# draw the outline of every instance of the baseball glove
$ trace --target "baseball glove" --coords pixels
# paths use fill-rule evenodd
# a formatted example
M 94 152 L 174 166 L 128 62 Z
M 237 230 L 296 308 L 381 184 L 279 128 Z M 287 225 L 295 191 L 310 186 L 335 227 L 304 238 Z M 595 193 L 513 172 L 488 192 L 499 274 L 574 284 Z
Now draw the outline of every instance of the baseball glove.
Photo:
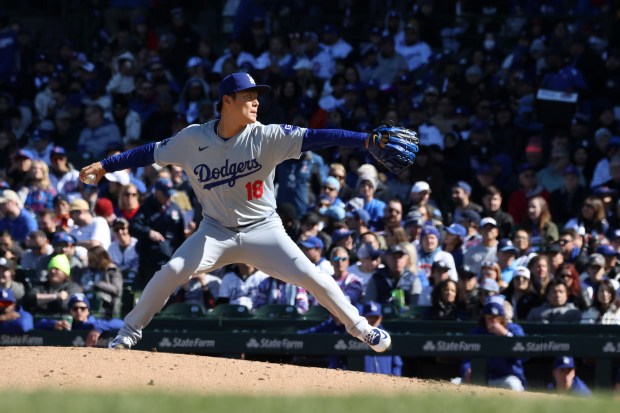
M 365 144 L 366 148 L 373 156 L 376 159 L 390 171 L 396 174 L 400 174 L 405 169 L 413 164 L 419 149 L 419 140 L 415 131 L 402 127 L 384 124 L 376 128 L 369 134 Z

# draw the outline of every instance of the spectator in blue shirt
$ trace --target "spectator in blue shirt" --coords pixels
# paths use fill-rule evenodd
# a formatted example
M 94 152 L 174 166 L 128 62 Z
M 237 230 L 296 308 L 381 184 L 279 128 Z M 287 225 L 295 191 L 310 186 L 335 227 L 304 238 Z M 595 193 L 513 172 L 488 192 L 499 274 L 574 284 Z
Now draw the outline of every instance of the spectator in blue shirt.
M 0 220 L 0 232 L 6 230 L 9 232 L 14 240 L 19 242 L 23 245 L 28 235 L 32 232 L 38 230 L 38 225 L 34 216 L 28 211 L 23 209 L 22 202 L 16 192 L 9 189 L 5 189 L 0 196 L 0 209 L 5 216 Z
M 122 327 L 123 321 L 117 318 L 105 319 L 96 318 L 90 315 L 90 302 L 84 293 L 76 293 L 70 297 L 68 303 L 69 313 L 73 319 L 71 325 L 67 320 L 45 319 L 39 320 L 36 324 L 36 329 L 43 329 L 63 331 L 76 330 L 90 330 L 86 340 L 86 346 L 96 346 L 102 333 L 112 331 L 116 331 Z
M 573 357 L 565 356 L 555 357 L 552 373 L 553 377 L 553 382 L 548 385 L 548 388 L 554 390 L 559 393 L 568 393 L 579 396 L 593 396 L 590 390 L 587 386 L 576 374 L 575 362 Z
M 33 319 L 31 314 L 23 310 L 22 307 L 17 305 L 14 293 L 9 289 L 0 289 L 0 333 L 5 334 L 23 334 L 33 329 Z
M 388 375 L 401 376 L 403 363 L 401 357 L 396 355 L 369 355 L 364 357 L 364 371 L 369 373 L 388 374 Z M 331 316 L 328 320 L 318 325 L 305 330 L 298 331 L 299 334 L 320 333 L 345 334 L 346 332 L 344 325 Z M 362 308 L 361 314 L 366 317 L 369 323 L 375 327 L 383 328 L 381 323 L 382 321 L 382 308 L 380 304 L 373 301 L 368 301 Z M 328 363 L 328 368 L 332 368 L 347 369 L 346 358 L 337 356 L 330 356 L 327 361 Z
M 494 296 L 488 298 L 483 307 L 479 326 L 473 329 L 469 334 L 486 335 L 494 335 L 502 337 L 524 336 L 524 332 L 520 325 L 508 322 L 506 316 L 503 301 L 505 300 L 500 296 Z M 488 385 L 492 387 L 497 387 L 509 389 L 516 391 L 524 391 L 526 386 L 526 379 L 524 375 L 524 371 L 522 359 L 518 358 L 502 357 L 489 357 L 487 362 L 488 374 Z M 466 358 L 461 367 L 463 377 L 465 382 L 469 383 L 471 378 L 471 362 Z

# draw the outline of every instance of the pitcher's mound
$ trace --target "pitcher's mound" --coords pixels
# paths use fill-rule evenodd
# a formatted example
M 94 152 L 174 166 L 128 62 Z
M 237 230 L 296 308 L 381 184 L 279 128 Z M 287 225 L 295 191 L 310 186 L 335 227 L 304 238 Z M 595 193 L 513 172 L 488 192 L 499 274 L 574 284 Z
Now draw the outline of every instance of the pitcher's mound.
M 117 392 L 126 391 L 188 392 L 206 394 L 304 395 L 313 394 L 329 394 L 341 396 L 356 393 L 386 394 L 425 392 L 458 392 L 490 394 L 507 391 L 470 386 L 458 386 L 448 383 L 355 372 L 202 356 L 93 348 L 63 347 L 0 347 L 0 364 L 6 372 L 13 372 L 10 380 L 0 380 L 0 390 L 74 389 Z

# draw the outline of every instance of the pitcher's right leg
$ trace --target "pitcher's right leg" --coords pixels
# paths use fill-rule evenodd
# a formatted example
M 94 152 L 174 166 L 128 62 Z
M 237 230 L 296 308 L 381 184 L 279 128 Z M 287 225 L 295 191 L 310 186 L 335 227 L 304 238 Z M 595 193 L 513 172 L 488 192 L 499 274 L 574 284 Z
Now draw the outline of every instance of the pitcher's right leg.
M 124 320 L 124 324 L 117 336 L 110 344 L 109 348 L 131 348 L 142 338 L 142 330 L 151 320 L 154 315 L 161 310 L 170 296 L 176 288 L 184 283 L 196 272 L 217 268 L 219 259 L 226 249 L 234 245 L 234 241 L 228 233 L 203 222 L 194 234 L 185 240 L 168 263 L 162 266 L 160 270 L 156 272 L 143 291 L 134 309 L 128 313 Z

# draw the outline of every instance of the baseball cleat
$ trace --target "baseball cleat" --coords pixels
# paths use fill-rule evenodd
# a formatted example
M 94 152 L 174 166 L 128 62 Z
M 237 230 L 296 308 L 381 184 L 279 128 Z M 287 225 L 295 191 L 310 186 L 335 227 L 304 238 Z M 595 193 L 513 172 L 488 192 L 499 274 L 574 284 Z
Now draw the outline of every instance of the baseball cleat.
M 126 350 L 131 349 L 132 345 L 132 344 L 129 338 L 119 335 L 117 335 L 113 340 L 109 342 L 108 347 L 108 348 L 113 349 L 122 350 Z
M 379 352 L 383 352 L 387 350 L 391 347 L 391 338 L 389 334 L 385 331 L 381 329 L 377 328 L 369 327 L 362 335 L 363 341 L 371 347 L 374 351 Z

